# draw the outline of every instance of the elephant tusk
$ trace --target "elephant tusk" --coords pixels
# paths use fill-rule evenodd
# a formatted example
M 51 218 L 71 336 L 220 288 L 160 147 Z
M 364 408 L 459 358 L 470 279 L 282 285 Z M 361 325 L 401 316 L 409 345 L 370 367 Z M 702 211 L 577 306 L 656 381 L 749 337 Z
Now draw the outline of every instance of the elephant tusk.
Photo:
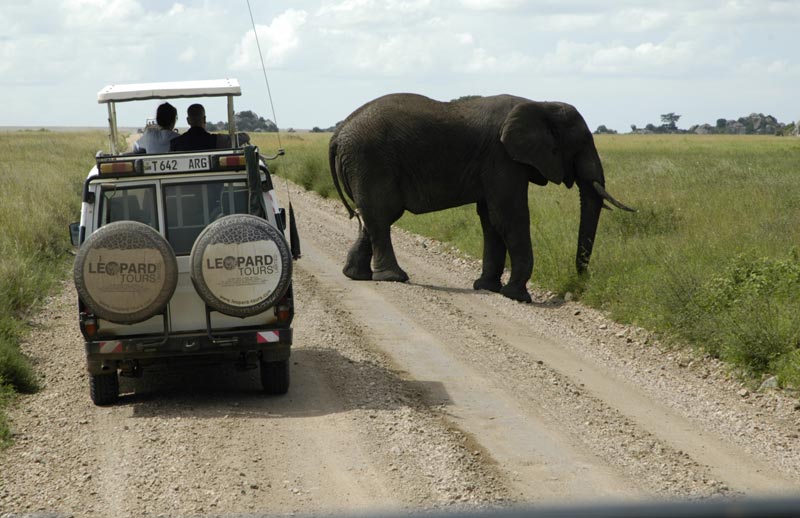
M 609 202 L 613 205 L 620 209 L 631 212 L 637 212 L 636 210 L 625 205 L 613 198 L 598 181 L 593 181 L 593 185 L 595 189 L 601 197 Z

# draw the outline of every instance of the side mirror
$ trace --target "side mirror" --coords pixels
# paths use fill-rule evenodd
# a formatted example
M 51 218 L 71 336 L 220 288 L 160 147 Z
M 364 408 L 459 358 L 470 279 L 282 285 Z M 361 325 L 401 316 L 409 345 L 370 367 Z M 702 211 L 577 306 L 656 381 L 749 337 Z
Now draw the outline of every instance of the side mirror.
M 80 229 L 81 231 L 80 223 L 75 222 L 70 224 L 69 225 L 69 229 L 72 246 L 80 246 Z

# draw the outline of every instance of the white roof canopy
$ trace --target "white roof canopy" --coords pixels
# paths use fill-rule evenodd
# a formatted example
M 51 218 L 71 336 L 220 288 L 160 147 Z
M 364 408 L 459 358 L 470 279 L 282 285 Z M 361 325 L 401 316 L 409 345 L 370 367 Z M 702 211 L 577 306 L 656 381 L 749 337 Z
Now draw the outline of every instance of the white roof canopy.
M 140 100 L 197 97 L 241 96 L 241 89 L 237 79 L 220 79 L 218 80 L 208 80 L 150 83 L 115 85 L 109 85 L 100 90 L 97 95 L 98 103 L 121 102 Z

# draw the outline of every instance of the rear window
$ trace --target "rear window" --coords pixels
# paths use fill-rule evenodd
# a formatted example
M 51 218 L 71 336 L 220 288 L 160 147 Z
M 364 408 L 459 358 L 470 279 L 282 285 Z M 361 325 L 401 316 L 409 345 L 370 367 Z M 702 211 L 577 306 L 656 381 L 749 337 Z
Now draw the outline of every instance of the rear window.
M 199 233 L 210 223 L 222 216 L 237 213 L 247 213 L 248 203 L 248 194 L 245 182 L 210 182 L 205 183 L 170 184 L 163 186 L 166 228 L 166 237 L 177 255 L 188 255 Z
M 158 221 L 156 208 L 155 185 L 136 187 L 114 188 L 104 187 L 102 191 L 100 214 L 100 226 L 116 221 L 127 220 L 137 221 L 148 225 L 158 231 Z

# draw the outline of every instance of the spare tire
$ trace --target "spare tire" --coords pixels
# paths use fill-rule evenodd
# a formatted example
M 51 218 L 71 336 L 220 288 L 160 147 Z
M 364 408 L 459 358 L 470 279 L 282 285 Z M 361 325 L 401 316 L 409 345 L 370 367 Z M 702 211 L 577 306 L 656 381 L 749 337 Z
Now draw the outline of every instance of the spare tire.
M 291 281 L 292 262 L 289 247 L 282 233 L 264 219 L 253 215 L 235 214 L 222 217 L 205 228 L 196 239 L 191 252 L 191 277 L 198 294 L 210 308 L 230 316 L 247 317 L 260 313 L 275 305 L 286 292 Z
M 98 317 L 120 324 L 132 324 L 143 321 L 163 311 L 174 293 L 178 279 L 178 269 L 175 255 L 170 245 L 156 230 L 145 224 L 133 221 L 117 221 L 105 225 L 89 236 L 78 251 L 74 266 L 74 280 L 77 291 L 84 304 Z

